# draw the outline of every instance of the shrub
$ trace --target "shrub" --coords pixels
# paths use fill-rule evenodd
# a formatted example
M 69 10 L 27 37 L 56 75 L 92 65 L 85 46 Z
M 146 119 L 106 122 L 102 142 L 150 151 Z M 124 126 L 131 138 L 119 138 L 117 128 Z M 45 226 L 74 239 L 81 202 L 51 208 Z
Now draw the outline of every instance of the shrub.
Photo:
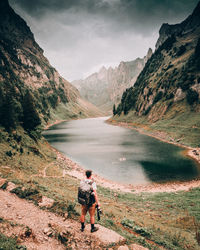
M 199 97 L 199 95 L 196 91 L 192 89 L 188 89 L 186 96 L 187 102 L 191 105 L 198 101 Z
M 163 96 L 163 92 L 161 91 L 159 91 L 156 95 L 153 102 L 154 104 L 158 102 L 162 97 Z
M 35 104 L 36 103 L 33 96 L 32 95 L 29 91 L 27 91 L 23 99 L 23 125 L 24 129 L 29 130 L 34 130 L 37 126 L 41 124 L 41 121 L 38 113 L 36 109 Z
M 182 90 L 185 91 L 189 89 L 193 82 L 189 80 L 185 80 L 184 82 L 184 80 L 180 80 L 178 84 L 178 87 L 181 87 Z
M 176 54 L 178 56 L 180 56 L 185 53 L 186 49 L 187 48 L 183 45 L 181 45 L 178 50 Z
M 170 94 L 169 92 L 166 96 L 166 100 L 168 100 L 174 98 L 174 93 L 172 91 Z
M 144 115 L 147 115 L 150 111 L 152 107 L 151 105 L 144 111 Z
M 176 39 L 174 35 L 171 36 L 166 39 L 166 40 L 160 47 L 161 50 L 164 49 L 167 51 L 169 51 L 172 47 L 173 45 L 176 41 Z
M 9 151 L 7 151 L 6 154 L 7 156 L 12 157 L 13 154 L 11 150 Z
M 14 193 L 20 198 L 26 199 L 33 195 L 40 193 L 37 191 L 39 190 L 29 188 L 27 189 L 22 190 L 22 188 L 20 187 L 18 187 L 16 188 L 12 190 L 11 189 L 11 193 Z
M 117 113 L 115 103 L 113 106 L 113 115 L 116 115 Z
M 79 214 L 79 212 L 78 214 L 75 208 L 76 204 L 76 202 L 73 203 L 71 202 L 70 201 L 67 207 L 68 217 L 71 218 L 72 218 L 73 215 L 78 216 Z

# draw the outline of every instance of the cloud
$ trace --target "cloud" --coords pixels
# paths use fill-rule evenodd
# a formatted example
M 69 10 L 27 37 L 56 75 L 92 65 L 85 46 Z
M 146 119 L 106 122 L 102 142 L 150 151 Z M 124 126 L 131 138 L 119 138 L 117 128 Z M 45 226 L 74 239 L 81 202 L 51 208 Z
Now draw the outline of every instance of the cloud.
M 25 0 L 9 0 L 11 5 L 27 22 L 34 34 L 38 43 L 44 50 L 47 57 L 55 68 L 67 79 L 71 80 L 83 77 L 88 72 L 100 65 L 107 64 L 117 65 L 121 61 L 133 60 L 137 57 L 143 57 L 146 53 L 149 47 L 154 47 L 158 36 L 158 30 L 163 22 L 174 23 L 180 22 L 189 15 L 197 4 L 198 0 L 136 0 L 39 0 L 29 1 Z

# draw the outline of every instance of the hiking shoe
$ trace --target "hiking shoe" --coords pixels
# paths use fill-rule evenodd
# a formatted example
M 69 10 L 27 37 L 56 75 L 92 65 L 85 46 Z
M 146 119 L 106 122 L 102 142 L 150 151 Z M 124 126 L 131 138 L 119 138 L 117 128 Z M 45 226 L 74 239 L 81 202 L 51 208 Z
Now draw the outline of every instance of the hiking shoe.
M 95 228 L 91 229 L 91 233 L 98 231 L 100 229 L 97 227 L 93 227 Z
M 85 227 L 85 226 L 79 230 L 81 230 L 82 233 L 84 231 Z

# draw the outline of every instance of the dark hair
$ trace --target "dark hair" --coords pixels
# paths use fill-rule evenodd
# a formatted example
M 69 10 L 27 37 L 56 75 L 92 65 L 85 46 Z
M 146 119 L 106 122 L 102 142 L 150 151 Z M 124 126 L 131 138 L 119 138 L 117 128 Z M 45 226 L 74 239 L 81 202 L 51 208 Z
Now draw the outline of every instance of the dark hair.
M 86 170 L 85 175 L 86 173 L 87 178 L 91 177 L 92 173 L 92 170 Z

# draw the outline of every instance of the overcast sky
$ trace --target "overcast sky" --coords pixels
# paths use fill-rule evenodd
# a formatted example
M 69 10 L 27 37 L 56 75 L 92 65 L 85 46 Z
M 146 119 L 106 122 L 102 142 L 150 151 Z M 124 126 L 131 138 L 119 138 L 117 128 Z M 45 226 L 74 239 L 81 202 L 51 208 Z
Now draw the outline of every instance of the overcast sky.
M 38 43 L 44 50 L 44 54 L 63 77 L 70 81 L 83 78 L 94 72 L 99 70 L 101 66 L 116 66 L 122 61 L 128 61 L 145 56 L 149 47 L 154 50 L 156 41 L 158 37 L 158 31 L 163 22 L 173 24 L 183 21 L 193 10 L 196 6 L 199 0 L 36 0 L 32 1 L 26 0 L 8 0 L 17 13 L 23 17 L 28 24 L 34 34 L 35 38 Z

